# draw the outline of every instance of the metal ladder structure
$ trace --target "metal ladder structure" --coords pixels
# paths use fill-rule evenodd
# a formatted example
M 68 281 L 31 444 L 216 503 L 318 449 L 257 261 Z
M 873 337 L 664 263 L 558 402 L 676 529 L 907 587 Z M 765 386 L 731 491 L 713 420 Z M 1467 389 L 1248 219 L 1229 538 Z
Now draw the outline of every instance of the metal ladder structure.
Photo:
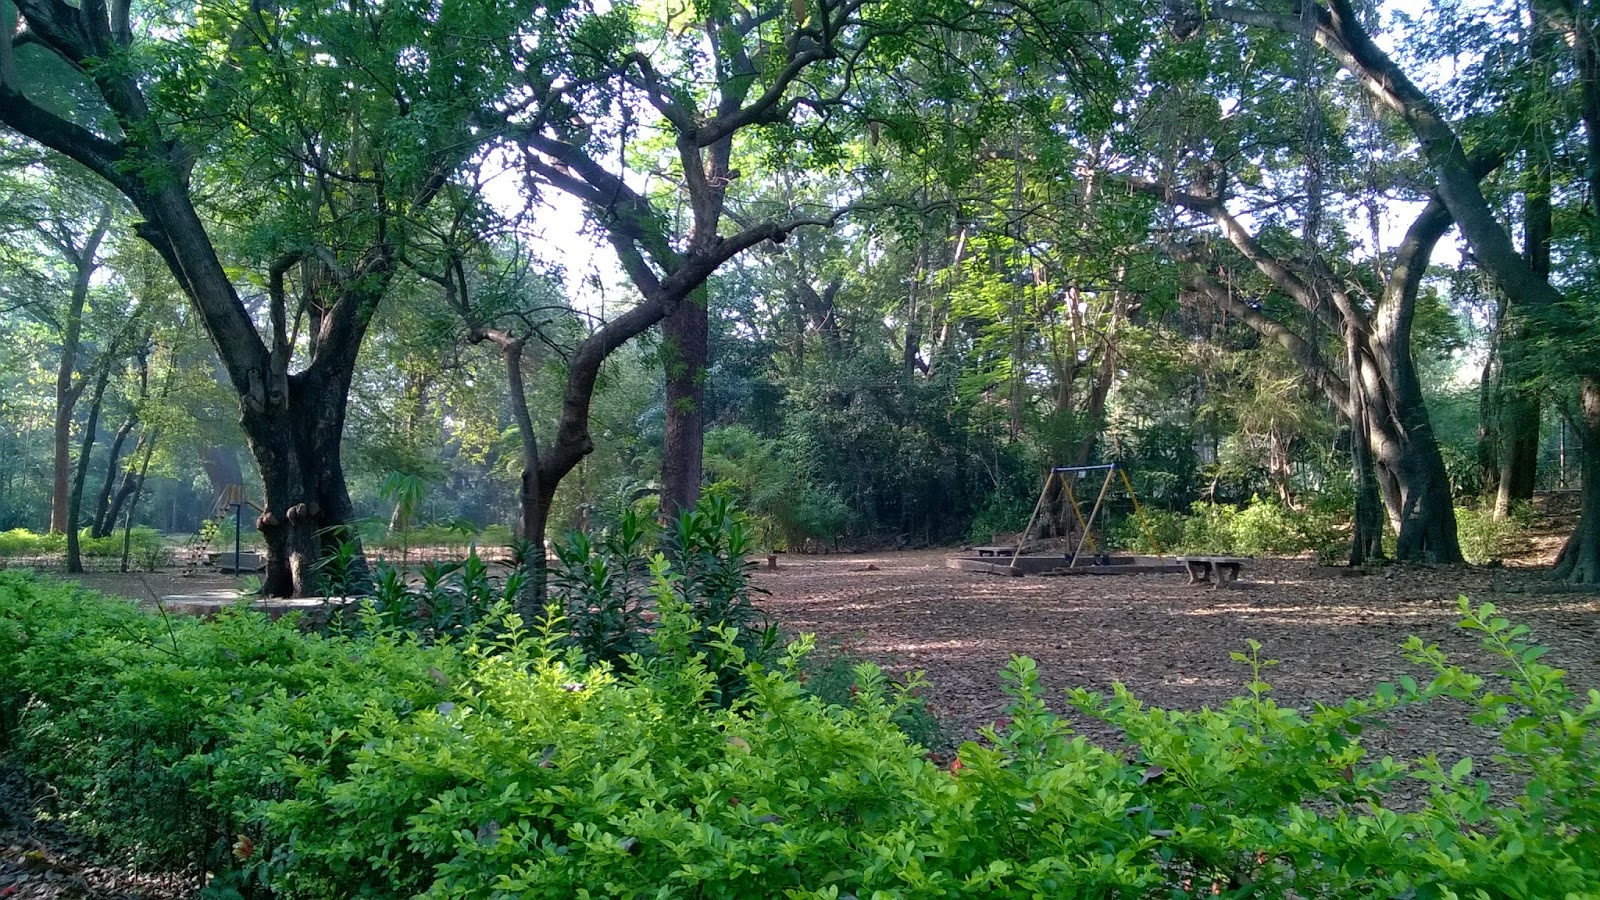
M 249 501 L 244 486 L 240 484 L 232 484 L 223 488 L 214 500 L 209 513 L 195 533 L 189 537 L 182 550 L 187 562 L 181 575 L 188 577 L 200 574 L 201 569 L 210 566 L 209 554 L 213 543 L 225 534 L 224 526 L 231 515 L 237 515 L 236 507 L 248 506 L 260 512 L 260 507 Z M 215 526 L 207 529 L 207 523 Z

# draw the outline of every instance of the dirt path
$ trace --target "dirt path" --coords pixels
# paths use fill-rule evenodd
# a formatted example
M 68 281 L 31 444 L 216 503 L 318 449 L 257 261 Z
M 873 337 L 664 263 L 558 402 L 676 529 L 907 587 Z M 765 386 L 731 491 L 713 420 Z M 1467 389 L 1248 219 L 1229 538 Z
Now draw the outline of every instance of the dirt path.
M 815 632 L 893 670 L 924 669 L 933 683 L 929 704 L 962 739 L 1004 715 L 1005 701 L 998 672 L 1014 654 L 1034 657 L 1054 701 L 1070 686 L 1102 690 L 1120 680 L 1150 703 L 1177 708 L 1216 706 L 1243 690 L 1248 671 L 1228 658 L 1252 637 L 1263 644 L 1263 656 L 1281 661 L 1268 674 L 1280 704 L 1305 707 L 1370 692 L 1377 682 L 1405 672 L 1423 676 L 1405 661 L 1398 646 L 1413 633 L 1482 671 L 1490 664 L 1472 637 L 1455 628 L 1457 595 L 1496 603 L 1509 618 L 1532 626 L 1536 640 L 1553 648 L 1546 660 L 1569 671 L 1573 687 L 1600 687 L 1600 600 L 1593 594 L 1555 593 L 1532 572 L 1467 568 L 1394 569 L 1362 577 L 1330 577 L 1308 561 L 1261 561 L 1247 564 L 1237 588 L 1220 592 L 1186 585 L 1182 574 L 1011 578 L 946 569 L 947 551 L 782 558 L 778 571 L 758 573 L 757 582 L 771 593 L 762 604 L 787 630 Z M 1465 725 L 1463 710 L 1444 704 L 1396 715 L 1392 731 L 1370 735 L 1368 744 L 1388 753 L 1486 756 L 1491 750 L 1481 733 Z M 1094 737 L 1111 739 L 1096 723 L 1076 723 Z

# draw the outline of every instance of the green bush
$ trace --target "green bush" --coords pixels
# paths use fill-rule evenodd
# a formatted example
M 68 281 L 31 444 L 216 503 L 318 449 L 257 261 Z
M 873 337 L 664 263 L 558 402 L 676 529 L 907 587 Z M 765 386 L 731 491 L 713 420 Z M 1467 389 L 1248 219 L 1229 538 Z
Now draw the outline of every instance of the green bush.
M 1254 897 L 1579 898 L 1600 895 L 1600 693 L 1577 698 L 1535 645 L 1487 606 L 1462 614 L 1504 665 L 1493 687 L 1413 639 L 1407 654 L 1436 673 L 1430 683 L 1381 684 L 1372 696 L 1302 711 L 1272 702 L 1257 648 L 1234 657 L 1250 668 L 1246 694 L 1213 711 L 1177 712 L 1146 707 L 1120 686 L 1108 696 L 1073 691 L 1071 705 L 1120 728 L 1128 740 L 1114 753 L 1073 735 L 1046 706 L 1033 662 L 1017 657 L 1003 673 L 1012 700 L 1009 721 L 962 746 L 949 768 L 936 765 L 893 724 L 915 685 L 893 685 L 870 665 L 859 666 L 849 704 L 823 702 L 799 684 L 810 641 L 797 641 L 773 666 L 742 662 L 750 691 L 733 707 L 719 705 L 678 580 L 659 556 L 651 565 L 660 620 L 652 655 L 625 678 L 562 649 L 559 622 L 430 644 L 376 626 L 361 636 L 322 637 L 239 610 L 210 621 L 162 619 L 63 585 L 0 572 L 0 712 L 21 760 L 60 789 L 73 826 L 113 844 L 172 859 L 200 856 L 232 891 L 292 898 L 377 897 Z M 1372 759 L 1361 745 L 1362 726 L 1390 710 L 1443 697 L 1466 704 L 1474 723 L 1499 740 L 1499 764 L 1517 786 L 1495 798 L 1470 759 Z M 1396 810 L 1386 800 L 1399 784 L 1425 783 L 1425 802 Z M 716 638 L 731 661 L 743 659 L 731 630 Z
M 1186 518 L 1181 514 L 1162 509 L 1145 506 L 1135 513 L 1124 518 L 1113 527 L 1111 535 L 1112 543 L 1118 548 L 1141 554 L 1160 554 L 1172 552 L 1182 546 Z
M 1289 508 L 1279 502 L 1255 497 L 1250 504 L 1242 508 L 1227 504 L 1195 503 L 1188 516 L 1146 508 L 1122 521 L 1113 531 L 1113 540 L 1119 547 L 1142 553 L 1176 552 L 1180 553 L 1257 556 L 1292 555 L 1311 550 L 1326 562 L 1343 554 L 1349 539 L 1337 515 L 1319 506 L 1302 509 Z
M 40 556 L 64 552 L 65 546 L 65 536 L 57 533 L 39 534 L 24 528 L 19 528 L 0 533 L 0 556 L 16 557 L 25 556 Z
M 1528 541 L 1527 531 L 1533 520 L 1534 514 L 1531 505 L 1524 503 L 1513 504 L 1509 516 L 1498 520 L 1494 517 L 1492 504 L 1456 508 L 1457 533 L 1463 555 L 1467 562 L 1479 565 L 1496 563 L 1525 549 Z
M 26 529 L 19 528 L 0 533 L 0 557 L 40 557 L 64 554 L 66 550 L 66 535 L 58 533 L 39 534 Z M 165 548 L 161 535 L 152 528 L 141 526 L 132 529 L 130 537 L 130 552 L 132 561 L 141 564 L 153 559 L 160 565 L 169 560 L 161 554 Z M 88 528 L 80 531 L 80 552 L 86 558 L 121 558 L 123 550 L 123 532 L 118 530 L 103 538 L 93 538 Z

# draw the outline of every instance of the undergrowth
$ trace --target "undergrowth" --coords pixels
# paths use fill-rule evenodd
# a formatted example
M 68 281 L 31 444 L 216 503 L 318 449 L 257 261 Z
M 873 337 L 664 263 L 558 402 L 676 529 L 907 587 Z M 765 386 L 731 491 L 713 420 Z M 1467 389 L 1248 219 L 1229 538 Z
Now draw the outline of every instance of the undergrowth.
M 647 567 L 657 621 L 647 654 L 624 655 L 625 666 L 586 662 L 555 607 L 543 621 L 524 624 L 499 603 L 476 624 L 430 638 L 388 625 L 370 604 L 359 632 L 316 634 L 240 609 L 207 621 L 159 617 L 65 584 L 0 572 L 0 730 L 29 768 L 61 791 L 71 826 L 107 844 L 165 860 L 199 860 L 216 875 L 208 896 L 355 897 L 1255 897 L 1600 897 L 1600 692 L 1578 697 L 1520 626 L 1462 600 L 1462 626 L 1479 632 L 1502 670 L 1492 683 L 1413 638 L 1406 655 L 1435 674 L 1423 684 L 1404 677 L 1340 704 L 1298 709 L 1273 702 L 1259 646 L 1235 655 L 1246 677 L 1243 694 L 1216 710 L 1172 711 L 1147 706 L 1120 685 L 1107 695 L 1072 691 L 1070 705 L 1123 731 L 1122 747 L 1105 750 L 1072 733 L 1048 706 L 1033 661 L 1017 656 L 1003 671 L 1010 716 L 941 767 L 896 722 L 921 680 L 895 684 L 867 662 L 853 666 L 852 690 L 832 703 L 802 685 L 813 642 L 801 637 L 767 663 L 751 660 L 731 627 L 712 627 L 711 647 L 746 686 L 727 703 L 685 596 L 688 579 L 657 553 Z M 1518 793 L 1495 798 L 1471 759 L 1374 757 L 1361 742 L 1363 727 L 1394 709 L 1444 698 L 1460 702 L 1501 748 L 1494 763 L 1521 779 Z M 1399 785 L 1425 783 L 1425 803 L 1397 810 L 1388 799 Z

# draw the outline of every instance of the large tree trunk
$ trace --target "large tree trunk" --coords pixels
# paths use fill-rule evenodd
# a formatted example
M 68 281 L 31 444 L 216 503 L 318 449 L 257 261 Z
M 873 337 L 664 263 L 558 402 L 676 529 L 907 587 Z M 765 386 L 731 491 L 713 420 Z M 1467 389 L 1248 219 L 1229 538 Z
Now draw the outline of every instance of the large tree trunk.
M 1582 466 L 1582 511 L 1579 522 L 1557 559 L 1554 572 L 1555 576 L 1580 584 L 1600 584 L 1600 380 L 1585 377 L 1580 386 L 1580 422 L 1583 443 Z
M 354 539 L 333 527 L 352 521 L 354 514 L 342 468 L 341 446 L 350 372 L 346 370 L 321 379 L 308 372 L 290 376 L 288 402 L 274 410 L 245 410 L 241 423 L 264 482 L 263 511 L 256 522 L 268 550 L 262 592 L 266 597 L 310 597 L 318 591 L 316 568 L 325 551 L 343 540 Z
M 1358 379 L 1360 391 L 1366 395 L 1380 477 L 1392 480 L 1397 496 L 1389 498 L 1391 511 L 1397 506 L 1396 559 L 1454 564 L 1462 562 L 1450 482 L 1425 403 L 1412 352 L 1412 330 L 1417 295 L 1435 244 L 1450 227 L 1450 217 L 1442 201 L 1433 200 L 1410 226 L 1395 255 L 1395 263 L 1384 285 L 1384 294 L 1372 318 L 1370 335 L 1355 345 L 1366 348 Z
M 1496 482 L 1494 515 L 1497 520 L 1507 518 L 1514 503 L 1531 500 L 1536 486 L 1540 442 L 1541 404 L 1530 362 L 1532 337 L 1521 311 L 1509 300 L 1505 303 L 1509 314 L 1503 318 L 1502 327 L 1511 329 L 1502 336 L 1502 392 L 1499 405 L 1500 465 Z M 1525 192 L 1524 239 L 1524 257 L 1535 272 L 1548 281 L 1550 271 L 1553 228 L 1548 171 L 1536 164 L 1534 185 Z M 1549 32 L 1540 26 L 1538 41 L 1546 47 L 1550 45 Z
M 1532 500 L 1535 491 L 1540 447 L 1541 405 L 1539 397 L 1530 390 L 1514 388 L 1502 397 L 1498 427 L 1501 443 L 1495 497 L 1494 518 L 1506 519 L 1514 503 Z
M 1358 412 L 1350 427 L 1352 476 L 1355 498 L 1352 517 L 1352 540 L 1349 555 L 1349 565 L 1358 566 L 1384 559 L 1383 539 L 1385 514 L 1363 412 Z
M 704 396 L 708 357 L 708 290 L 701 285 L 662 322 L 663 336 L 661 354 L 666 376 L 666 424 L 662 468 L 661 515 L 668 519 L 694 507 L 699 498 L 703 471 Z
M 53 417 L 52 500 L 49 522 L 49 531 L 59 533 L 67 530 L 71 473 L 71 429 L 76 404 L 87 382 L 75 377 L 78 351 L 81 338 L 82 314 L 88 287 L 87 280 L 81 280 L 81 289 L 74 288 L 62 337 L 62 347 L 56 373 Z

